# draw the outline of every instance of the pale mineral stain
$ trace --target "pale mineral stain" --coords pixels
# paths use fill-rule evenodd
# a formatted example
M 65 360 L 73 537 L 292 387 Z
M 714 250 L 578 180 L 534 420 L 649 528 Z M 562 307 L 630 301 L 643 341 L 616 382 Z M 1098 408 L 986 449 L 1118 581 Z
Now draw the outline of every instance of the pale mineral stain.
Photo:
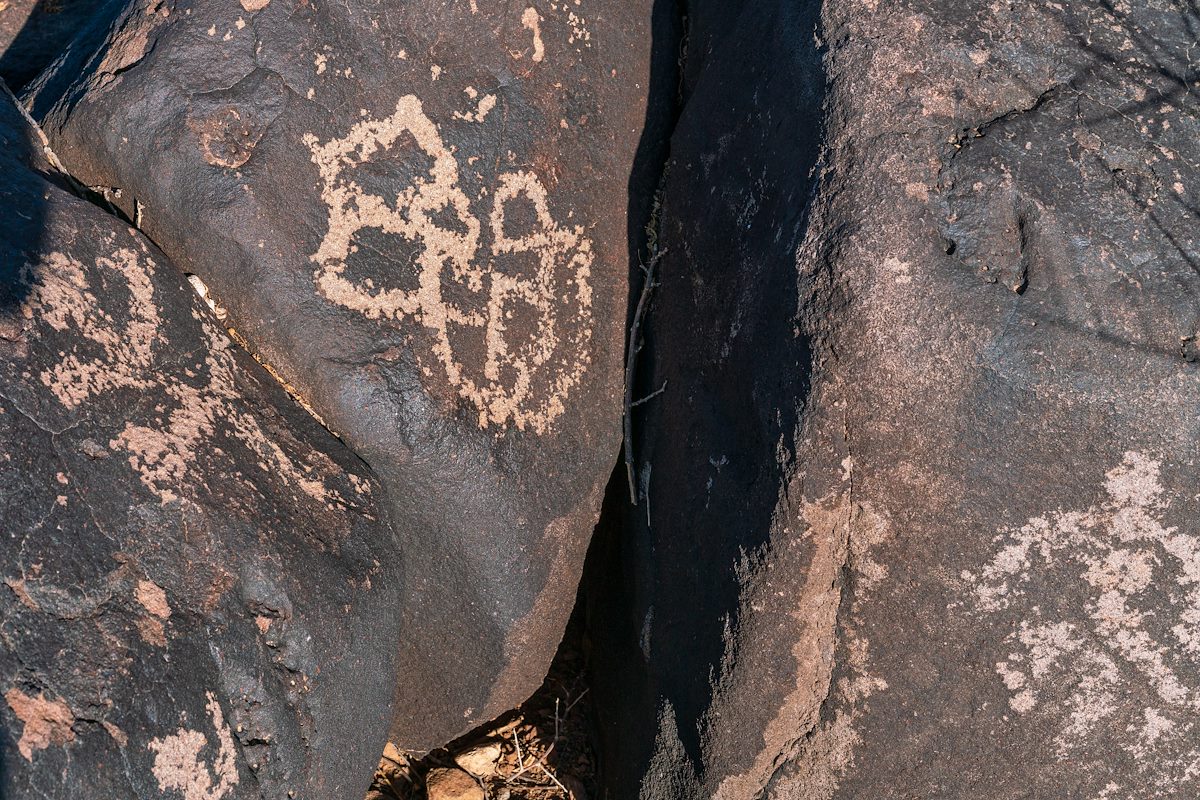
M 894 276 L 894 282 L 897 284 L 912 284 L 912 277 L 910 271 L 911 265 L 893 256 L 890 256 L 884 260 L 882 265 L 885 270 Z
M 532 32 L 533 38 L 533 53 L 531 57 L 534 62 L 540 62 L 544 59 L 545 51 L 541 33 L 540 24 L 541 18 L 536 9 L 532 7 L 527 7 L 523 13 L 521 21 L 523 26 Z
M 225 722 L 221 707 L 212 693 L 208 691 L 206 707 L 215 736 L 216 755 L 212 763 L 206 763 L 200 752 L 210 745 L 209 737 L 203 732 L 180 727 L 175 734 L 152 740 L 147 747 L 154 753 L 153 773 L 162 792 L 177 791 L 184 800 L 221 800 L 232 792 L 238 783 L 237 754 L 231 731 Z
M 75 740 L 75 734 L 72 728 L 75 718 L 69 707 L 60 700 L 49 700 L 42 691 L 35 697 L 15 687 L 6 691 L 4 697 L 13 714 L 22 722 L 23 728 L 17 744 L 18 752 L 28 761 L 32 762 L 34 751 L 43 750 L 52 745 L 64 745 Z

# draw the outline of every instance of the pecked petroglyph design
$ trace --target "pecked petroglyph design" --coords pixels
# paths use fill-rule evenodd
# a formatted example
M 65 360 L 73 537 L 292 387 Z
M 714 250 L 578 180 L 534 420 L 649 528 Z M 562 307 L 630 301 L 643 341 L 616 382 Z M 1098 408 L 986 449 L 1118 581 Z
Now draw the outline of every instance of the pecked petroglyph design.
M 208 691 L 206 707 L 210 723 L 216 734 L 214 762 L 207 764 L 201 752 L 210 746 L 208 738 L 202 731 L 180 727 L 175 734 L 151 740 L 148 746 L 154 754 L 153 773 L 162 792 L 166 793 L 173 790 L 181 795 L 183 800 L 220 800 L 230 794 L 239 781 L 236 763 L 237 753 L 231 731 L 225 721 L 220 705 L 212 693 Z
M 207 381 L 188 368 L 183 379 L 153 370 L 156 344 L 160 341 L 160 316 L 151 279 L 155 272 L 153 260 L 125 247 L 98 259 L 90 272 L 77 259 L 54 252 L 23 268 L 23 281 L 31 288 L 21 307 L 21 316 L 77 338 L 70 352 L 60 352 L 57 364 L 40 372 L 38 379 L 70 411 L 105 393 L 121 389 L 155 390 L 173 402 L 155 409 L 158 419 L 149 425 L 126 424 L 109 442 L 110 449 L 125 451 L 141 482 L 164 502 L 174 500 L 208 441 L 223 429 L 257 455 L 262 471 L 278 476 L 325 505 L 338 501 L 310 465 L 299 466 L 262 430 L 256 418 L 242 409 L 235 376 L 237 369 L 229 343 L 214 324 L 196 313 L 207 347 L 203 360 Z M 117 320 L 99 300 L 88 279 L 88 274 L 118 277 L 128 291 L 127 320 Z
M 150 281 L 154 266 L 141 267 L 136 253 L 129 249 L 118 249 L 110 258 L 100 257 L 96 262 L 97 270 L 122 275 L 129 286 L 129 323 L 118 331 L 111 315 L 102 308 L 88 283 L 81 263 L 61 253 L 50 253 L 38 270 L 26 268 L 23 278 L 34 287 L 31 298 L 23 305 L 22 312 L 27 319 L 37 316 L 59 333 L 75 328 L 80 336 L 98 346 L 103 354 L 99 358 L 85 359 L 75 353 L 65 354 L 57 365 L 40 373 L 39 379 L 67 409 L 74 409 L 91 397 L 105 391 L 121 388 L 147 389 L 153 381 L 144 377 L 151 362 L 153 344 L 159 325 L 157 308 L 152 301 L 153 290 Z
M 1061 511 L 1031 519 L 1019 529 L 1004 532 L 995 540 L 1000 548 L 978 576 L 964 572 L 976 611 L 985 615 L 1016 612 L 1018 621 L 1004 643 L 1011 651 L 995 668 L 1010 693 L 1009 706 L 1020 716 L 1046 716 L 1053 722 L 1058 756 L 1065 758 L 1079 750 L 1102 752 L 1116 734 L 1124 751 L 1144 772 L 1138 785 L 1105 787 L 1123 797 L 1158 797 L 1161 790 L 1200 785 L 1200 535 L 1161 523 L 1169 503 L 1159 482 L 1161 463 L 1138 452 L 1126 452 L 1121 464 L 1105 474 L 1106 500 L 1083 511 Z
M 508 423 L 543 434 L 563 411 L 568 392 L 579 382 L 590 361 L 589 344 L 592 332 L 591 243 L 580 227 L 559 226 L 550 213 L 546 190 L 534 172 L 516 171 L 500 175 L 483 225 L 459 184 L 458 163 L 415 95 L 401 97 L 391 117 L 359 121 L 345 136 L 322 143 L 310 134 L 303 137 L 323 181 L 322 198 L 328 207 L 328 230 L 312 259 L 316 289 L 325 299 L 370 318 L 413 319 L 432 334 L 432 351 L 453 390 L 477 409 L 480 428 Z M 415 289 L 376 287 L 372 280 L 358 281 L 347 275 L 347 262 L 358 249 L 354 237 L 369 228 L 418 244 Z M 367 192 L 346 171 L 386 157 L 386 151 L 407 135 L 432 162 L 431 170 L 389 199 Z M 519 237 L 511 234 L 505 215 L 518 199 L 532 206 L 536 225 Z M 479 335 L 483 365 L 468 369 L 452 335 L 464 331 Z M 538 319 L 531 332 L 512 320 L 525 309 Z M 466 307 L 449 297 L 450 290 L 470 296 Z M 515 258 L 521 270 L 510 270 Z M 481 102 L 478 119 L 487 111 Z M 444 224 L 448 214 L 454 227 Z

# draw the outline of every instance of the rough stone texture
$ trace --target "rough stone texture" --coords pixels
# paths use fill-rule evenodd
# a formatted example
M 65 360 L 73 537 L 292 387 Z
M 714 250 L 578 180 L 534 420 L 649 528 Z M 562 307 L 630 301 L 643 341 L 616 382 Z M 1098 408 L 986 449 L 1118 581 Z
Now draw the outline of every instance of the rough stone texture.
M 5 95 L 0 102 L 0 406 L 0 796 L 7 798 L 180 798 L 190 800 L 362 797 L 382 748 L 396 681 L 398 545 L 376 501 L 383 490 L 358 461 L 237 346 L 164 256 L 116 218 L 66 192 L 43 155 L 43 142 Z
M 831 2 L 820 11 L 827 100 L 819 113 L 812 92 L 771 99 L 773 81 L 807 87 L 813 28 L 790 4 L 690 5 L 681 115 L 672 142 L 658 239 L 666 250 L 642 359 L 642 393 L 670 381 L 635 421 L 642 500 L 604 553 L 636 588 L 627 599 L 598 597 L 597 707 L 609 711 L 606 757 L 613 796 L 655 798 L 1191 798 L 1200 790 L 1200 531 L 1197 527 L 1197 217 L 1196 11 L 1180 3 Z M 820 124 L 826 145 L 811 195 L 809 138 Z
M 804 234 L 809 171 L 817 158 L 822 77 L 813 41 L 815 10 L 791 3 L 691 3 L 680 83 L 680 106 L 665 171 L 656 245 L 662 249 L 639 369 L 639 398 L 665 386 L 663 393 L 634 410 L 635 460 L 639 504 L 627 514 L 625 539 L 600 557 L 599 591 L 609 602 L 593 614 L 595 673 L 612 796 L 672 798 L 699 797 L 706 780 L 694 767 L 710 761 L 766 779 L 746 738 L 770 726 L 799 727 L 796 719 L 772 723 L 777 708 L 761 698 L 792 670 L 793 652 L 813 648 L 814 639 L 799 645 L 771 634 L 762 620 L 794 614 L 799 601 L 813 614 L 828 613 L 819 583 L 828 581 L 828 547 L 787 515 L 785 494 L 793 473 L 799 422 L 812 365 L 812 345 L 798 318 L 802 292 L 806 300 L 815 289 L 798 281 L 795 254 Z M 835 518 L 837 483 L 821 487 L 819 473 L 808 490 L 827 518 Z M 840 462 L 816 441 L 825 431 L 813 422 L 809 458 Z M 787 576 L 760 575 L 759 597 L 742 596 L 755 577 L 768 567 Z M 738 656 L 736 630 L 753 643 L 750 652 Z M 765 565 L 771 537 L 788 542 Z M 759 619 L 739 613 L 743 601 L 762 610 Z
M 0 0 L 0 76 L 14 91 L 23 88 L 60 56 L 74 37 L 94 29 L 99 36 L 114 14 L 121 6 L 118 0 Z
M 87 185 L 120 188 L 116 201 L 181 267 L 202 277 L 256 353 L 283 377 L 383 480 L 394 517 L 405 522 L 404 608 L 394 740 L 403 750 L 433 747 L 521 702 L 539 686 L 567 620 L 604 486 L 618 451 L 628 264 L 625 195 L 645 108 L 649 8 L 642 0 L 590 2 L 320 2 L 158 0 L 130 5 L 96 54 L 77 48 L 39 84 L 30 101 L 68 168 Z
M 437 768 L 430 771 L 425 778 L 426 788 L 429 800 L 485 800 L 485 792 L 476 780 L 466 772 L 452 768 Z

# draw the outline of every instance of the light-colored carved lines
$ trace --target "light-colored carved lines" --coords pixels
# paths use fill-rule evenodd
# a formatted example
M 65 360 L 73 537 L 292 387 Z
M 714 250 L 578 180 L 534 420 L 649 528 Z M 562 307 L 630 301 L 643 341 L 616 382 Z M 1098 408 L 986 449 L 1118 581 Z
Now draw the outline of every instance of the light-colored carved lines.
M 39 378 L 64 407 L 72 411 L 105 393 L 121 389 L 152 391 L 170 402 L 153 410 L 157 418 L 144 425 L 128 422 L 108 443 L 112 449 L 122 451 L 142 483 L 165 503 L 177 498 L 201 454 L 208 450 L 207 443 L 220 431 L 226 431 L 256 455 L 260 469 L 291 484 L 322 504 L 337 502 L 313 467 L 297 465 L 262 429 L 257 419 L 240 407 L 236 376 L 237 366 L 228 341 L 211 321 L 196 314 L 207 347 L 204 362 L 207 380 L 199 382 L 155 372 L 154 355 L 160 336 L 161 317 L 151 278 L 156 270 L 153 260 L 130 249 L 116 249 L 111 257 L 99 257 L 90 271 L 81 262 L 61 253 L 52 253 L 22 271 L 30 290 L 21 307 L 23 317 L 76 337 L 78 344 L 69 351 L 60 352 L 58 363 L 40 372 Z M 97 297 L 88 275 L 117 277 L 128 292 L 127 319 L 118 321 Z M 107 294 L 118 287 L 104 287 Z
M 111 315 L 98 302 L 86 278 L 83 264 L 58 251 L 47 255 L 40 269 L 25 268 L 23 278 L 30 287 L 30 294 L 23 303 L 22 312 L 28 318 L 38 317 L 56 331 L 76 330 L 84 345 L 94 345 L 102 351 L 102 357 L 89 359 L 75 352 L 65 353 L 56 365 L 40 372 L 39 379 L 65 407 L 73 409 L 99 393 L 118 388 L 146 389 L 152 383 L 146 376 L 159 323 L 150 280 L 153 264 L 142 267 L 136 253 L 128 249 L 117 249 L 110 258 L 99 258 L 96 263 L 97 272 L 122 276 L 130 292 L 128 304 L 129 323 L 118 330 Z
M 543 434 L 563 411 L 565 399 L 587 369 L 592 325 L 590 274 L 593 250 L 581 227 L 560 227 L 551 216 L 545 188 L 533 172 L 520 171 L 500 175 L 489 209 L 490 256 L 480 260 L 481 223 L 459 185 L 458 164 L 415 95 L 399 99 L 395 112 L 384 120 L 361 120 L 344 136 L 322 144 L 312 134 L 303 137 L 323 181 L 322 198 L 328 208 L 328 229 L 312 260 L 318 265 L 313 276 L 318 292 L 330 301 L 371 318 L 411 318 L 433 334 L 432 350 L 454 391 L 477 408 L 479 426 L 511 424 Z M 368 228 L 418 243 L 416 290 L 376 286 L 372 281 L 354 281 L 346 275 L 347 261 L 357 250 L 353 237 Z M 396 193 L 395 202 L 368 192 L 346 172 L 381 157 L 407 134 L 432 161 L 430 172 Z M 451 339 L 455 326 L 480 330 L 484 355 L 482 369 L 467 370 Z M 535 218 L 532 230 L 519 236 L 511 235 L 505 223 L 509 206 L 520 197 L 532 206 Z M 518 305 L 534 310 L 537 320 L 534 331 L 512 327 Z M 450 283 L 468 290 L 472 299 L 469 308 L 445 298 L 444 291 Z M 445 228 L 436 218 L 449 210 L 458 229 Z M 520 271 L 499 268 L 498 259 L 522 264 Z
M 1200 776 L 1200 751 L 1194 725 L 1200 708 L 1200 683 L 1196 679 L 1200 651 L 1200 539 L 1193 530 L 1164 525 L 1163 517 L 1173 500 L 1160 483 L 1161 462 L 1143 453 L 1127 452 L 1119 465 L 1106 473 L 1104 500 L 1083 510 L 1057 510 L 997 535 L 995 555 L 978 574 L 962 573 L 974 611 L 982 616 L 1009 615 L 1013 626 L 1003 642 L 1005 656 L 994 667 L 1010 696 L 1009 705 L 1021 719 L 1034 716 L 1056 732 L 1054 739 L 1060 759 L 1117 745 L 1134 760 L 1140 773 L 1134 786 L 1120 787 L 1124 798 L 1155 798 L 1195 784 Z

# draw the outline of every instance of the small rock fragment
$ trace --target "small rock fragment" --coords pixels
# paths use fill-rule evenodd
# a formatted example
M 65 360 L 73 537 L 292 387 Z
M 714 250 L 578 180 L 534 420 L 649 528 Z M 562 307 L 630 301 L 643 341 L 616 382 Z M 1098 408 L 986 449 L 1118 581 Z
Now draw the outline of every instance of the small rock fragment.
M 453 768 L 435 768 L 426 775 L 427 800 L 485 800 L 485 793 L 473 777 L 461 770 Z
M 501 746 L 499 742 L 489 742 L 470 749 L 455 756 L 455 762 L 465 771 L 477 777 L 483 777 L 495 774 L 497 762 L 501 754 Z

